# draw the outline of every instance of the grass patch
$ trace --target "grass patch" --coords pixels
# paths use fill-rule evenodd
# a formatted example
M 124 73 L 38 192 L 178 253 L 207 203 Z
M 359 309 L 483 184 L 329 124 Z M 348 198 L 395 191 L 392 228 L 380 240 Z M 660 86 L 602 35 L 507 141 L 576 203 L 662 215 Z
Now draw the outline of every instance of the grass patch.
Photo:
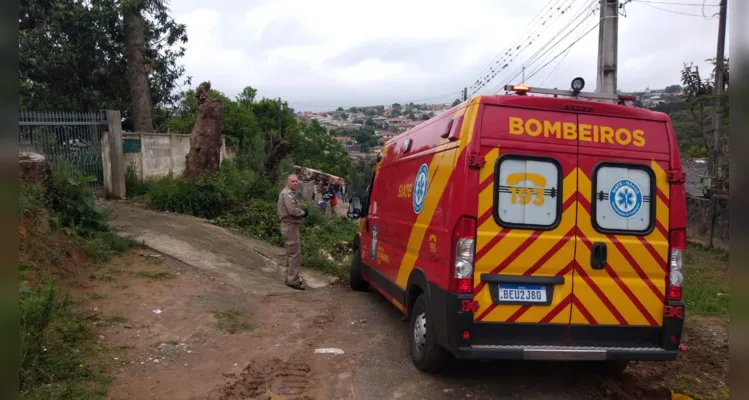
M 124 238 L 110 232 L 102 232 L 96 234 L 91 238 L 87 240 L 84 250 L 86 255 L 90 260 L 101 263 L 108 261 L 117 255 L 121 255 L 128 249 L 132 247 L 140 247 L 143 245 L 129 238 Z
M 44 399 L 103 398 L 108 393 L 107 386 L 109 379 L 95 366 L 89 365 L 87 361 L 97 352 L 95 329 L 82 314 L 72 311 L 73 301 L 69 295 L 58 297 L 55 283 L 33 289 L 22 289 L 20 295 L 21 327 L 21 338 L 20 399 Z
M 240 311 L 235 309 L 227 309 L 223 310 L 215 310 L 213 313 L 218 322 L 218 328 L 232 334 L 242 331 L 250 330 L 254 328 L 253 324 L 250 322 L 249 318 Z
M 171 279 L 175 277 L 174 273 L 166 270 L 156 271 L 141 270 L 136 272 L 136 276 L 149 279 L 158 280 L 162 280 Z
M 700 315 L 715 315 L 722 316 L 727 315 L 730 301 L 728 275 L 728 257 L 726 252 L 711 250 L 701 246 L 690 244 L 687 249 L 685 260 L 685 278 L 683 298 L 688 311 Z

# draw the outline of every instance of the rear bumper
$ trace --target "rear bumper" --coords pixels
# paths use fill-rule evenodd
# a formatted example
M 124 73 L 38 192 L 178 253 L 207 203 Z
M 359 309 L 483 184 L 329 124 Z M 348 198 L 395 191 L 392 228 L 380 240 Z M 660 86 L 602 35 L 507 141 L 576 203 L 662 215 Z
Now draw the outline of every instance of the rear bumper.
M 529 360 L 580 360 L 665 361 L 676 360 L 683 326 L 683 319 L 664 319 L 662 327 L 602 326 L 571 326 L 565 325 L 474 322 L 474 313 L 461 311 L 461 300 L 472 300 L 472 295 L 457 295 L 430 284 L 429 290 L 435 324 L 435 335 L 439 344 L 459 359 L 491 360 L 496 359 Z M 468 339 L 463 335 L 468 331 Z
M 581 361 L 625 360 L 630 361 L 664 361 L 675 360 L 677 356 L 677 351 L 669 351 L 659 348 L 638 349 L 634 348 L 608 348 L 564 346 L 550 346 L 492 345 L 477 345 L 468 347 L 460 347 L 453 354 L 458 358 L 465 359 L 488 360 L 504 359 L 511 360 Z

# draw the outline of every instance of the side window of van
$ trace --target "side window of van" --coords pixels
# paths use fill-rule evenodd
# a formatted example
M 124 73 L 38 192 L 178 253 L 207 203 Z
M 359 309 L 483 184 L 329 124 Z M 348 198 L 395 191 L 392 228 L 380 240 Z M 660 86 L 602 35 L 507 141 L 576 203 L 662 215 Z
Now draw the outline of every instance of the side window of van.
M 594 169 L 592 216 L 593 224 L 598 231 L 604 233 L 631 234 L 637 235 L 649 233 L 653 229 L 655 212 L 654 201 L 654 173 L 648 167 L 641 165 L 634 165 L 601 163 Z
M 558 225 L 561 217 L 561 168 L 558 162 L 551 158 L 536 157 L 516 155 L 503 155 L 497 162 L 495 174 L 495 185 L 498 189 L 495 193 L 495 203 L 494 216 L 496 221 L 500 226 L 518 229 L 552 229 Z

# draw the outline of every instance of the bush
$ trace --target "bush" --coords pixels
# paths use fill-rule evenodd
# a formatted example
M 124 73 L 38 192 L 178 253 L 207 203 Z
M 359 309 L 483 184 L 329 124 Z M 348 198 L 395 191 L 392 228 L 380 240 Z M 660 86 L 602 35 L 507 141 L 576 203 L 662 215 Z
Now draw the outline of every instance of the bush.
M 232 213 L 221 216 L 215 219 L 214 223 L 221 226 L 233 228 L 249 236 L 265 241 L 274 245 L 281 246 L 283 245 L 280 229 L 280 222 L 277 215 L 276 207 L 276 203 L 260 200 L 253 199 L 236 211 Z
M 211 219 L 225 213 L 233 211 L 258 192 L 267 190 L 265 183 L 252 172 L 247 170 L 240 170 L 232 161 L 226 161 L 218 173 L 209 175 L 196 179 L 186 179 L 169 177 L 150 184 L 148 195 L 148 206 L 156 210 L 177 212 Z
M 53 215 L 53 221 L 57 222 L 57 227 L 66 229 L 82 236 L 90 237 L 99 232 L 105 232 L 109 230 L 106 216 L 96 208 L 94 194 L 88 185 L 89 182 L 93 182 L 97 178 L 90 176 L 85 176 L 63 159 L 58 159 L 47 182 L 46 195 L 47 203 Z
M 130 198 L 136 197 L 144 195 L 148 192 L 148 184 L 141 179 L 139 175 L 136 167 L 134 163 L 130 163 L 127 168 L 125 173 L 126 193 L 127 197 Z

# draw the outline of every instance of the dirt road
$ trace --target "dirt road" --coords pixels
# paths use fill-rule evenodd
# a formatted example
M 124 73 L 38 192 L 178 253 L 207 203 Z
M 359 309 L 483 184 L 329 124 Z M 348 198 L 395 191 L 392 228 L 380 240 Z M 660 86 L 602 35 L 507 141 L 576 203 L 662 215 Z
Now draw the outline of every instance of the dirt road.
M 258 249 L 246 249 L 248 258 L 213 265 L 215 254 L 192 265 L 149 249 L 136 250 L 89 276 L 85 274 L 75 290 L 84 307 L 98 314 L 104 326 L 100 339 L 110 351 L 101 355 L 116 365 L 110 399 L 268 399 L 268 391 L 285 399 L 595 399 L 607 398 L 670 399 L 670 392 L 665 381 L 676 368 L 647 363 L 635 364 L 623 378 L 607 377 L 584 365 L 549 363 L 490 363 L 456 362 L 444 374 L 428 375 L 415 370 L 408 356 L 408 327 L 394 308 L 376 293 L 357 293 L 339 285 L 326 285 L 303 292 L 288 290 L 272 279 L 274 272 L 249 263 L 269 258 L 249 256 Z M 714 332 L 708 335 L 690 326 L 685 343 L 700 347 L 680 356 L 689 365 L 728 346 L 723 338 Z M 117 228 L 149 226 L 145 238 L 169 235 L 157 227 L 158 215 L 131 207 L 127 223 L 114 221 Z M 199 238 L 211 252 L 232 248 L 233 235 L 226 231 Z M 704 380 L 724 361 L 716 359 L 713 364 L 689 371 Z M 344 354 L 316 353 L 315 349 L 341 349 Z M 191 222 L 182 232 L 198 232 Z M 174 253 L 174 247 L 162 243 L 161 247 Z M 121 219 L 125 209 L 117 208 Z

